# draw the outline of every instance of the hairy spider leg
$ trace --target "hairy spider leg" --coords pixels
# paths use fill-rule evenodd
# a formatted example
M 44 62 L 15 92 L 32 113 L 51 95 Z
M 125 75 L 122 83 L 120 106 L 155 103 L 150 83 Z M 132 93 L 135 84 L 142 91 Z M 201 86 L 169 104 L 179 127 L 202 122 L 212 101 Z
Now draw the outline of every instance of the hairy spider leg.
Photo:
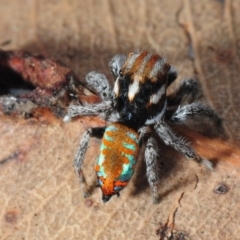
M 113 99 L 112 89 L 110 85 L 108 80 L 104 74 L 96 72 L 97 71 L 92 71 L 86 75 L 86 79 L 87 87 L 91 90 L 95 91 L 104 101 L 108 101 Z
M 111 112 L 112 105 L 112 101 L 106 101 L 96 104 L 91 104 L 85 103 L 85 105 L 73 105 L 69 106 L 67 115 L 64 117 L 63 121 L 65 122 L 69 122 L 73 117 L 82 116 L 95 116 L 101 114 L 104 119 L 108 118 L 107 117 Z
M 157 162 L 158 160 L 158 147 L 156 141 L 153 137 L 149 137 L 146 144 L 145 153 L 146 170 L 148 182 L 152 191 L 153 198 L 153 202 L 158 204 L 159 200 L 158 186 L 159 180 L 159 171 Z
M 123 66 L 127 58 L 127 56 L 122 54 L 118 54 L 114 56 L 109 63 L 109 66 L 112 73 L 115 78 L 117 78 L 119 75 L 119 73 Z
M 221 118 L 217 115 L 215 111 L 207 105 L 204 104 L 199 102 L 193 102 L 195 103 L 185 105 L 183 106 L 179 106 L 176 112 L 171 116 L 170 121 L 174 123 L 182 123 L 195 116 L 199 116 L 206 117 L 210 119 L 215 122 L 217 127 L 221 127 L 222 126 L 222 122 Z
M 94 128 L 89 128 L 83 135 L 80 141 L 79 147 L 74 159 L 74 167 L 77 174 L 79 178 L 79 180 L 81 184 L 84 197 L 88 197 L 89 195 L 89 191 L 88 186 L 85 179 L 83 171 L 83 164 L 86 151 L 88 147 L 89 143 L 91 137 L 100 137 L 100 139 L 103 135 L 105 130 L 105 127 L 98 127 Z
M 167 86 L 170 86 L 177 78 L 177 74 L 178 76 L 177 70 L 174 68 L 176 67 L 170 66 L 170 68 L 167 74 L 168 76 Z
M 199 85 L 197 81 L 192 79 L 184 79 L 181 83 L 178 89 L 172 94 L 167 96 L 168 106 L 169 107 L 178 107 L 182 102 L 183 98 L 187 98 L 188 103 L 193 103 L 191 102 L 195 101 L 199 91 Z
M 172 131 L 164 122 L 161 122 L 154 125 L 155 132 L 156 131 L 165 144 L 170 146 L 184 155 L 189 159 L 192 159 L 199 164 L 204 164 L 207 168 L 212 169 L 212 163 L 206 159 L 201 158 L 200 156 L 195 153 L 194 149 L 193 149 L 188 145 L 184 139 L 176 136 Z

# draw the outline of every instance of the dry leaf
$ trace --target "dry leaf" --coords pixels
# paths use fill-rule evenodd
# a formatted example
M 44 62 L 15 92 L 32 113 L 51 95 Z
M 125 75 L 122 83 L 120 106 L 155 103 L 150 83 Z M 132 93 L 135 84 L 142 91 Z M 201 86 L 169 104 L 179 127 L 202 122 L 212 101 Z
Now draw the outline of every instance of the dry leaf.
M 157 205 L 153 204 L 144 171 L 144 162 L 140 161 L 135 175 L 128 187 L 122 193 L 120 198 L 114 197 L 106 204 L 101 203 L 101 192 L 97 188 L 89 199 L 82 199 L 79 182 L 71 165 L 82 133 L 89 127 L 104 124 L 100 119 L 87 117 L 81 118 L 65 124 L 48 112 L 39 112 L 37 116 L 27 119 L 1 114 L 0 138 L 0 183 L 1 189 L 0 206 L 0 239 L 147 239 L 204 239 L 222 240 L 239 238 L 240 231 L 239 227 L 239 167 L 240 155 L 237 143 L 240 139 L 239 130 L 239 85 L 238 81 L 239 69 L 239 7 L 238 0 L 226 1 L 190 0 L 176 1 L 172 0 L 130 1 L 53 1 L 14 1 L 0 0 L 1 27 L 0 32 L 1 46 L 2 50 L 21 49 L 50 56 L 60 60 L 75 72 L 81 81 L 89 71 L 98 70 L 106 73 L 111 78 L 107 63 L 115 53 L 127 53 L 137 48 L 154 50 L 165 56 L 179 71 L 179 80 L 184 77 L 197 77 L 202 85 L 205 101 L 214 107 L 224 120 L 226 130 L 232 141 L 209 138 L 195 133 L 184 131 L 200 154 L 215 161 L 214 172 L 208 172 L 166 147 L 161 148 L 161 153 L 163 165 L 161 193 L 161 202 Z M 93 167 L 99 147 L 99 140 L 93 139 L 85 162 L 88 182 L 93 182 L 95 177 Z

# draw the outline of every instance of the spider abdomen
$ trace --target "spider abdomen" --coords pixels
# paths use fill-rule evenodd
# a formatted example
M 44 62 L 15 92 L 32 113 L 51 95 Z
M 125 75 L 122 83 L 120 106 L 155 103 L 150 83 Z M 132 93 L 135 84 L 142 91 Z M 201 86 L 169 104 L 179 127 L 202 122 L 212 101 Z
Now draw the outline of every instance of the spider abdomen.
M 131 178 L 133 174 L 135 165 L 137 160 L 139 149 L 139 136 L 137 132 L 133 129 L 126 126 L 122 124 L 117 123 L 113 123 L 106 128 L 103 138 L 99 156 L 97 164 L 95 168 L 97 175 L 98 181 L 103 193 L 103 200 L 108 201 L 112 195 L 117 194 L 125 187 Z

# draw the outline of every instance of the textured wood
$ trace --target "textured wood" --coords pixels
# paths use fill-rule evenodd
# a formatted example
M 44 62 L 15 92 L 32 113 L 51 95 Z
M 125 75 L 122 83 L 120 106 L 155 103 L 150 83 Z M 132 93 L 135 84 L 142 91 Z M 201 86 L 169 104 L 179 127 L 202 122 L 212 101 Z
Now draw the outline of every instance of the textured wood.
M 225 1 L 191 0 L 176 1 L 172 0 L 106 1 L 51 0 L 15 1 L 0 0 L 1 27 L 0 32 L 0 47 L 5 50 L 22 49 L 42 54 L 47 54 L 60 60 L 72 68 L 83 82 L 85 74 L 92 70 L 99 70 L 111 77 L 108 68 L 108 62 L 113 55 L 120 52 L 127 53 L 137 48 L 154 50 L 164 55 L 179 71 L 180 79 L 187 76 L 197 77 L 202 85 L 204 98 L 223 118 L 231 143 L 217 139 L 212 139 L 190 132 L 184 132 L 191 140 L 199 153 L 211 159 L 216 165 L 213 172 L 209 172 L 165 147 L 161 148 L 161 159 L 164 163 L 162 176 L 161 201 L 158 205 L 153 205 L 144 170 L 144 163 L 140 162 L 134 178 L 129 185 L 122 193 L 120 198 L 113 197 L 109 203 L 102 205 L 100 190 L 96 190 L 88 201 L 81 196 L 80 187 L 72 166 L 72 161 L 81 135 L 88 127 L 103 124 L 98 118 L 81 118 L 66 125 L 49 114 L 39 114 L 39 118 L 25 120 L 20 118 L 0 115 L 0 140 L 0 239 L 159 239 L 156 230 L 166 227 L 168 231 L 182 231 L 186 235 L 185 239 L 239 239 L 239 203 L 240 191 L 239 166 L 240 156 L 238 145 L 240 139 L 239 126 L 239 61 L 240 17 L 238 13 L 240 9 L 239 0 Z M 89 183 L 94 180 L 93 167 L 99 145 L 99 140 L 93 140 L 87 155 L 86 168 Z

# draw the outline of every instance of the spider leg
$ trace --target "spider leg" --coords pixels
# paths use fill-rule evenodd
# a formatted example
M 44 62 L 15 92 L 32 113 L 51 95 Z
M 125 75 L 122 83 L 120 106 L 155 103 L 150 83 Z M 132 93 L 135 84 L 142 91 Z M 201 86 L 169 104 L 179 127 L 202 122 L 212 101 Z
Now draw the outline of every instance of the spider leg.
M 183 100 L 185 100 L 189 103 L 192 103 L 196 98 L 198 94 L 199 90 L 199 85 L 197 81 L 192 79 L 186 79 L 182 81 L 177 91 L 174 93 L 168 96 L 167 95 L 168 106 L 170 107 L 179 106 Z
M 100 95 L 100 96 L 104 101 L 108 101 L 113 99 L 112 90 L 108 80 L 104 74 L 93 71 L 86 75 L 86 79 L 87 87 L 91 90 L 95 92 Z
M 159 181 L 159 171 L 157 162 L 158 160 L 158 147 L 156 142 L 154 138 L 153 137 L 149 137 L 147 141 L 145 151 L 145 155 L 146 169 L 147 177 L 151 190 L 152 190 L 153 200 L 154 203 L 158 203 L 159 201 L 158 185 Z
M 118 54 L 113 57 L 109 63 L 109 66 L 114 77 L 117 78 L 119 76 L 119 72 L 122 68 L 122 67 L 124 64 L 127 58 L 127 56 L 122 54 Z
M 104 119 L 108 118 L 107 117 L 111 112 L 112 107 L 114 103 L 113 96 L 112 88 L 111 87 L 108 80 L 104 74 L 98 73 L 94 71 L 91 72 L 86 75 L 86 79 L 87 87 L 91 90 L 97 93 L 104 101 L 100 103 L 94 104 L 90 104 L 86 103 L 83 105 L 75 105 L 69 106 L 67 115 L 66 115 L 62 121 L 67 122 L 71 120 L 71 118 L 78 116 L 93 115 L 97 115 L 101 114 Z
M 151 136 L 152 130 L 150 126 L 148 125 L 146 125 L 142 127 L 138 130 L 139 135 L 140 143 L 141 144 L 145 138 L 145 137 L 149 138 Z
M 177 77 L 177 70 L 172 66 L 171 66 L 168 72 L 168 79 L 167 88 L 170 84 L 171 86 L 171 83 L 175 81 Z
M 210 119 L 215 122 L 217 127 L 221 127 L 222 126 L 222 122 L 221 118 L 217 115 L 215 111 L 207 105 L 200 103 L 196 102 L 194 103 L 182 106 L 179 106 L 179 107 L 175 113 L 173 113 L 173 114 L 169 120 L 174 123 L 180 123 L 180 124 L 195 116 L 199 116 L 206 117 Z
M 200 156 L 195 153 L 194 149 L 191 148 L 186 142 L 183 138 L 179 137 L 176 136 L 171 130 L 164 122 L 157 123 L 159 124 L 154 125 L 154 128 L 157 133 L 162 140 L 163 140 L 165 144 L 170 146 L 184 155 L 189 159 L 193 159 L 196 162 L 200 164 L 204 164 L 207 168 L 212 169 L 212 163 L 206 159 L 201 158 Z
M 144 126 L 138 130 L 138 131 L 140 135 L 139 137 L 141 146 L 144 142 L 146 142 L 145 149 L 145 154 L 144 154 L 146 166 L 146 171 L 148 182 L 150 186 L 152 192 L 153 200 L 154 203 L 158 203 L 159 201 L 158 185 L 159 181 L 159 171 L 157 162 L 158 160 L 158 146 L 156 141 L 152 135 L 151 136 L 152 130 L 153 129 L 149 126 Z
M 105 127 L 98 127 L 96 128 L 89 128 L 83 135 L 80 141 L 79 147 L 74 159 L 74 167 L 77 174 L 79 178 L 79 180 L 81 184 L 84 197 L 88 197 L 89 195 L 89 189 L 84 176 L 83 169 L 83 165 L 85 154 L 89 144 L 91 137 L 102 137 L 104 133 L 105 129 Z
M 164 117 L 166 117 L 167 102 L 166 100 L 162 109 L 157 115 L 152 118 L 146 120 L 145 125 L 151 125 L 156 123 L 157 122 L 162 121 L 160 120 Z
M 96 104 L 89 104 L 85 103 L 85 105 L 75 105 L 69 106 L 67 115 L 66 115 L 63 120 L 64 122 L 68 122 L 72 119 L 71 118 L 78 116 L 95 116 L 101 114 L 104 119 L 107 118 L 108 114 L 110 114 L 112 107 L 112 101 L 106 101 Z

